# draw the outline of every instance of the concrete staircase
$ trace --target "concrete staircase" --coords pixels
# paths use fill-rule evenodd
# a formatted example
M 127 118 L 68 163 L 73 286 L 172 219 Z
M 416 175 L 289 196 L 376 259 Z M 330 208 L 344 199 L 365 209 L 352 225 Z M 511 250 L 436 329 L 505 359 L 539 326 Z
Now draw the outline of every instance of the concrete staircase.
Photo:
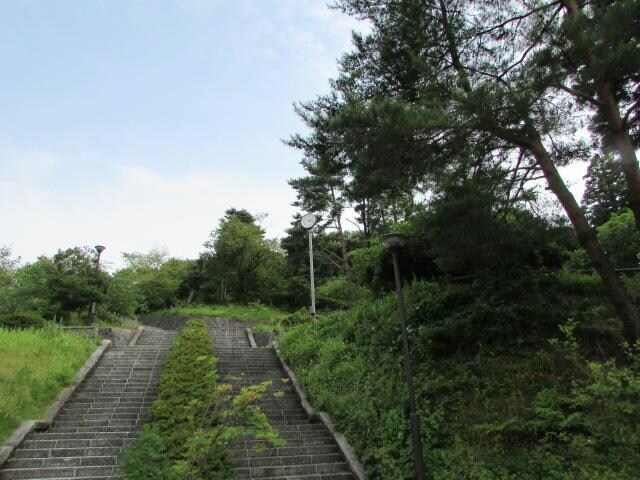
M 138 431 L 148 416 L 149 408 L 157 392 L 157 383 L 164 360 L 176 336 L 176 332 L 145 327 L 135 346 L 108 349 L 96 366 L 60 413 L 51 427 L 46 432 L 32 432 L 0 471 L 0 480 L 71 478 L 97 479 L 116 478 L 118 457 L 123 448 L 135 440 Z
M 282 438 L 288 442 L 283 448 L 266 448 L 259 451 L 254 448 L 258 441 L 237 441 L 231 452 L 236 466 L 236 478 L 241 479 L 299 480 L 352 480 L 353 476 L 333 439 L 322 424 L 310 422 L 278 361 L 272 349 L 251 348 L 244 329 L 238 322 L 216 319 L 208 320 L 208 327 L 214 341 L 215 352 L 218 358 L 218 368 L 221 378 L 243 375 L 234 385 L 254 385 L 270 379 L 274 384 L 260 402 L 261 407 Z

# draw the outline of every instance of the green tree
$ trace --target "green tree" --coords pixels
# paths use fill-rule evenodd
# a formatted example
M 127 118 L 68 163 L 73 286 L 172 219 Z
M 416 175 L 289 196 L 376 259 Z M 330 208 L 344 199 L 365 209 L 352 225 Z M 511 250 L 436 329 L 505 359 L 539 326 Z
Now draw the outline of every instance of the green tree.
M 218 267 L 221 297 L 223 301 L 232 298 L 241 302 L 248 301 L 252 289 L 257 287 L 258 277 L 257 271 L 271 253 L 271 245 L 265 240 L 262 229 L 253 223 L 248 223 L 236 217 L 221 219 L 219 227 L 211 233 L 209 242 L 206 244 L 213 247 Z
M 0 249 L 0 313 L 12 313 L 16 310 L 15 293 L 17 285 L 16 273 L 21 259 L 14 257 L 10 248 L 3 245 Z
M 620 281 L 582 210 L 561 177 L 558 167 L 585 156 L 589 149 L 573 134 L 577 124 L 570 120 L 581 113 L 572 96 L 558 94 L 557 81 L 561 73 L 549 66 L 543 52 L 548 32 L 562 20 L 563 2 L 538 3 L 424 0 L 344 0 L 337 3 L 346 12 L 369 20 L 373 30 L 365 37 L 356 37 L 356 54 L 343 58 L 340 79 L 333 84 L 343 105 L 327 124 L 338 131 L 352 165 L 350 172 L 385 171 L 390 185 L 398 177 L 414 177 L 419 181 L 447 180 L 468 176 L 479 176 L 497 179 L 496 187 L 504 190 L 507 200 L 532 180 L 543 178 L 569 218 L 579 242 L 587 253 L 605 285 L 630 340 L 637 338 L 640 331 L 640 317 L 627 296 Z
M 640 230 L 640 170 L 636 153 L 640 140 L 640 93 L 638 73 L 640 69 L 640 45 L 637 40 L 640 14 L 640 3 L 636 0 L 606 1 L 589 2 L 574 0 L 562 0 L 549 3 L 542 18 L 550 27 L 539 31 L 539 36 L 545 44 L 538 54 L 541 68 L 546 70 L 558 90 L 569 94 L 590 113 L 592 131 L 600 138 L 606 151 L 610 150 L 616 152 L 619 159 L 619 166 L 627 185 L 629 205 L 634 215 L 636 226 Z M 533 34 L 533 30 L 529 28 L 529 35 Z
M 130 269 L 124 269 L 116 272 L 111 279 L 110 283 L 103 302 L 103 307 L 109 311 L 119 316 L 130 317 L 143 310 L 145 306 L 145 301 L 144 296 L 140 288 L 139 279 L 134 270 Z
M 96 268 L 94 252 L 88 247 L 74 247 L 59 251 L 51 258 L 51 268 L 45 270 L 46 278 L 47 295 L 51 305 L 58 306 L 60 315 L 67 319 L 73 313 L 83 314 L 80 312 L 93 302 L 101 302 L 108 283 L 108 275 Z
M 116 273 L 116 277 L 121 276 L 120 281 L 135 285 L 136 294 L 119 300 L 113 299 L 114 304 L 122 302 L 121 308 L 129 308 L 132 304 L 133 298 L 137 298 L 137 311 L 151 311 L 171 307 L 177 302 L 180 294 L 180 288 L 190 272 L 191 261 L 171 258 L 167 250 L 155 248 L 146 253 L 134 252 L 126 252 L 122 254 L 125 261 L 126 268 Z
M 611 216 L 609 220 L 597 229 L 599 239 L 614 264 L 619 268 L 634 268 L 639 266 L 640 260 L 640 232 L 635 228 L 633 214 L 628 208 Z
M 628 193 L 626 189 L 619 163 L 615 162 L 608 156 L 597 155 L 592 160 L 587 170 L 585 188 L 582 204 L 586 211 L 589 219 L 594 226 L 599 226 L 606 222 L 612 215 L 618 212 L 628 204 Z
M 297 199 L 294 205 L 300 207 L 305 211 L 327 216 L 330 220 L 325 223 L 325 228 L 330 222 L 336 230 L 340 243 L 341 253 L 340 257 L 343 271 L 347 281 L 349 294 L 352 302 L 355 302 L 355 288 L 352 271 L 347 256 L 347 244 L 343 224 L 344 211 L 349 206 L 348 187 L 346 177 L 347 173 L 344 162 L 344 158 L 334 139 L 321 130 L 317 129 L 307 139 L 298 135 L 289 140 L 289 145 L 299 149 L 305 153 L 305 157 L 301 163 L 309 175 L 299 178 L 289 180 L 289 184 L 297 193 Z M 304 110 L 299 108 L 298 113 L 305 119 Z M 321 123 L 316 121 L 316 126 Z

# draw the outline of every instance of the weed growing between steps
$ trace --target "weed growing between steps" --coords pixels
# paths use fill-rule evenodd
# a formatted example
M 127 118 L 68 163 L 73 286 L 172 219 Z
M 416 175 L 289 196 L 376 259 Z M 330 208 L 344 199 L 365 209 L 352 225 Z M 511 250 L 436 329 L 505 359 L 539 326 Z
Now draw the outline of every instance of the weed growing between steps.
M 151 410 L 151 421 L 142 429 L 138 442 L 124 454 L 123 461 L 126 478 L 139 480 L 146 479 L 210 479 L 219 480 L 235 478 L 227 449 L 235 439 L 246 437 L 257 438 L 275 446 L 284 444 L 256 403 L 269 386 L 269 382 L 241 389 L 240 393 L 234 396 L 230 384 L 217 383 L 216 360 L 210 338 L 203 321 L 191 320 L 186 325 L 177 339 L 167 359 L 159 384 L 159 392 Z
M 72 381 L 76 373 L 99 343 L 97 338 L 87 338 L 63 332 L 57 329 L 44 327 L 44 329 L 12 330 L 0 328 L 0 444 L 4 441 L 23 420 L 38 419 L 56 398 L 60 391 Z

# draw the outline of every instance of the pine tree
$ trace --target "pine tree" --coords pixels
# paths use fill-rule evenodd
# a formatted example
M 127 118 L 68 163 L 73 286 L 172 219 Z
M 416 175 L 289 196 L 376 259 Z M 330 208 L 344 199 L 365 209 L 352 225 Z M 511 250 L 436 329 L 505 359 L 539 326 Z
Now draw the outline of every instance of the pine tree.
M 591 223 L 595 226 L 599 226 L 603 224 L 613 215 L 628 205 L 628 193 L 619 163 L 607 156 L 596 155 L 592 160 L 587 171 L 585 189 L 582 204 Z

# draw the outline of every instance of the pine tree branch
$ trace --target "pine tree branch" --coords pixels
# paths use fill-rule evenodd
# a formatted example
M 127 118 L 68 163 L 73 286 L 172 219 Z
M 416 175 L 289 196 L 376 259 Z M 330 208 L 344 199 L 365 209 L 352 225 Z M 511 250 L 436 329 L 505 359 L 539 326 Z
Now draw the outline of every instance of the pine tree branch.
M 622 121 L 624 126 L 627 128 L 631 125 L 629 124 L 628 123 L 629 119 L 632 112 L 640 107 L 640 98 L 634 102 L 627 110 L 627 111 L 624 115 Z M 636 112 L 636 117 L 638 116 L 638 112 Z M 635 122 L 633 121 L 632 120 L 631 124 Z
M 580 92 L 565 85 L 561 84 L 557 84 L 556 87 L 561 90 L 566 92 L 573 96 L 580 98 L 593 105 L 599 107 L 604 106 L 604 104 L 595 98 L 589 95 Z
M 550 3 L 542 5 L 523 14 L 512 17 L 502 22 L 484 30 L 479 31 L 474 33 L 474 35 L 479 36 L 487 34 L 499 29 L 503 28 L 512 22 L 524 20 L 530 16 L 554 6 L 562 2 L 561 0 L 557 0 Z
M 512 69 L 523 63 L 531 51 L 539 44 L 542 39 L 543 34 L 545 33 L 551 24 L 562 10 L 563 6 L 560 6 L 549 19 L 540 30 L 536 38 L 531 44 L 524 52 L 520 59 L 510 66 L 499 75 L 500 78 L 502 78 L 508 74 Z

